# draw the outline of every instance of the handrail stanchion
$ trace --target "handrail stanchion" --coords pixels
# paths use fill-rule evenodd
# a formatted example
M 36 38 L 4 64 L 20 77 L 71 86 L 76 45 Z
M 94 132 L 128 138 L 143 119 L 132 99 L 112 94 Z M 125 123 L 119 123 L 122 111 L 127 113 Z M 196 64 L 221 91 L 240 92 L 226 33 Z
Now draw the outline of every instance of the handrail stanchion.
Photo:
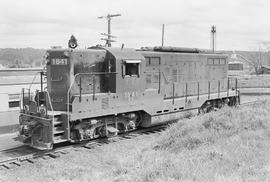
M 37 105 L 39 109 L 39 92 L 40 91 L 36 90 L 37 100 Z
M 187 93 L 188 87 L 188 83 L 186 81 L 186 95 L 185 102 L 187 102 Z
M 158 94 L 160 94 L 161 84 L 161 73 L 159 69 L 159 83 Z
M 47 96 L 47 92 L 46 92 L 45 96 L 44 100 L 45 99 L 46 113 L 46 117 L 48 117 L 48 109 Z
M 25 89 L 23 87 L 22 92 L 22 110 L 24 114 L 24 91 Z
M 173 88 L 172 92 L 173 90 L 173 100 L 172 104 L 174 104 L 175 91 L 175 84 L 174 81 L 172 86 L 173 86 L 172 90 Z
M 43 71 L 40 72 L 41 86 L 41 91 L 43 91 Z
M 218 98 L 220 98 L 220 80 L 218 80 Z
M 199 82 L 198 81 L 197 87 L 198 91 L 197 89 L 198 93 L 197 92 L 198 96 L 197 94 L 197 100 L 199 100 L 200 90 L 199 86 Z
M 81 102 L 82 92 L 81 94 L 82 91 L 81 82 L 82 84 L 81 79 L 81 75 L 79 78 L 79 102 Z
M 210 81 L 208 81 L 208 99 L 210 99 Z
M 95 99 L 95 84 L 96 86 L 95 79 L 95 75 L 93 75 L 93 102 Z
M 28 102 L 30 106 L 30 89 L 28 89 L 28 92 L 29 102 Z
M 230 82 L 228 77 L 227 84 L 227 98 L 229 95 L 229 86 Z
M 238 82 L 237 78 L 235 78 L 235 89 L 236 95 L 237 97 L 237 92 Z

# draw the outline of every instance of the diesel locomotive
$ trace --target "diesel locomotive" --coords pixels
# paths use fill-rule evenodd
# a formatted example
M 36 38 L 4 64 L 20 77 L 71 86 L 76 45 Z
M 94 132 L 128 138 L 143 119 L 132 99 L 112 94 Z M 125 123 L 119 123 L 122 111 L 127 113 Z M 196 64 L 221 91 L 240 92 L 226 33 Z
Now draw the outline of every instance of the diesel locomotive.
M 139 50 L 124 48 L 103 47 L 98 46 L 85 49 L 51 49 L 46 52 L 46 72 L 42 74 L 47 80 L 47 87 L 36 90 L 34 95 L 28 90 L 22 90 L 21 109 L 19 119 L 20 128 L 19 135 L 19 141 L 41 150 L 51 149 L 54 144 L 65 142 L 78 142 L 100 137 L 110 137 L 142 127 L 148 127 L 179 119 L 184 111 L 196 109 L 200 112 L 207 112 L 215 108 L 219 108 L 225 105 L 233 106 L 240 102 L 240 97 L 237 88 L 237 82 L 228 79 L 227 75 L 228 65 L 228 57 L 224 54 L 214 53 L 192 48 L 164 47 L 143 48 Z

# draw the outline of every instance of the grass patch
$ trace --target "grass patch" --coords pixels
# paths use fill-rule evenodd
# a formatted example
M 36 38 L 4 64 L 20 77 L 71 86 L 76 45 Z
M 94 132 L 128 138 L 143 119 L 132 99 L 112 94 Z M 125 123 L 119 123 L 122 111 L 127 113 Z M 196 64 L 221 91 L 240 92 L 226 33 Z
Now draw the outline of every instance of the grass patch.
M 250 133 L 254 132 L 261 135 L 261 132 L 265 133 L 269 133 L 270 121 L 270 109 L 269 104 L 264 101 L 259 104 L 254 105 L 249 107 L 233 108 L 227 107 L 222 109 L 217 112 L 212 112 L 204 115 L 200 115 L 192 118 L 184 120 L 178 123 L 171 125 L 169 129 L 163 133 L 161 137 L 157 142 L 156 148 L 173 151 L 174 152 L 180 152 L 184 149 L 193 149 L 202 145 L 207 145 L 214 144 L 220 140 L 228 139 L 237 135 L 241 136 Z
M 125 163 L 121 165 L 125 170 L 125 174 L 114 174 L 117 176 L 121 176 L 123 180 L 133 176 L 135 181 L 270 181 L 270 174 L 269 151 L 270 147 L 270 104 L 265 101 L 256 105 L 247 107 L 231 108 L 227 107 L 215 112 L 197 116 L 190 119 L 186 119 L 172 125 L 158 138 L 153 143 L 152 149 L 137 155 L 138 158 L 128 165 Z

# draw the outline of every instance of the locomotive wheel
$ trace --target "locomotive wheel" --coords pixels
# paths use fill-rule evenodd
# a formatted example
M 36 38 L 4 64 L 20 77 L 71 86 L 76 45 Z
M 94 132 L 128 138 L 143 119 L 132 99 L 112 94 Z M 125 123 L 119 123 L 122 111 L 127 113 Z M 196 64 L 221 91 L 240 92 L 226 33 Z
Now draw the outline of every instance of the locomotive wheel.
M 216 105 L 218 109 L 222 109 L 220 108 L 224 107 L 224 101 L 223 103 L 222 99 L 217 100 L 217 104 L 216 102 L 217 105 Z
M 215 111 L 222 108 L 222 106 L 223 108 L 225 104 L 223 100 L 220 99 L 218 100 L 207 101 L 205 104 L 204 103 L 200 109 L 199 107 L 199 114 L 202 114 L 207 113 L 213 111 Z
M 202 114 L 210 112 L 212 109 L 213 111 L 213 103 L 210 102 L 212 101 L 207 101 L 206 103 L 202 105 L 199 109 L 199 114 Z
M 143 120 L 143 116 L 142 115 L 140 112 L 137 112 L 136 115 L 135 124 L 136 128 L 139 127 Z
M 104 125 L 96 129 L 98 135 L 101 137 L 108 137 L 108 138 L 117 136 L 119 131 L 119 130 L 112 126 L 108 125 L 107 127 Z

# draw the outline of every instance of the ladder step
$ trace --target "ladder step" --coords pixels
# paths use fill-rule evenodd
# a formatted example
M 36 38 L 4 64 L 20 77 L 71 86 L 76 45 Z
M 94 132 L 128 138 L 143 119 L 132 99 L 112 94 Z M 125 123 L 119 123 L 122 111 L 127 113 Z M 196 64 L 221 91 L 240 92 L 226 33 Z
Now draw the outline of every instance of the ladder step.
M 54 144 L 65 142 L 68 140 L 66 139 L 54 139 L 54 143 L 53 141 Z
M 61 118 L 60 114 L 59 116 L 54 116 L 54 121 L 57 121 L 61 119 Z
M 64 135 L 59 135 L 61 136 L 54 136 L 53 139 L 53 143 L 56 143 L 54 144 L 59 143 L 66 142 L 67 140 Z
M 63 139 L 59 140 L 54 140 L 53 143 L 62 143 L 67 141 L 67 139 Z
M 64 123 L 61 121 L 56 120 L 58 121 L 54 121 L 54 126 L 58 125 Z
M 65 131 L 63 130 L 54 130 L 53 132 L 54 134 L 58 134 L 65 133 Z

